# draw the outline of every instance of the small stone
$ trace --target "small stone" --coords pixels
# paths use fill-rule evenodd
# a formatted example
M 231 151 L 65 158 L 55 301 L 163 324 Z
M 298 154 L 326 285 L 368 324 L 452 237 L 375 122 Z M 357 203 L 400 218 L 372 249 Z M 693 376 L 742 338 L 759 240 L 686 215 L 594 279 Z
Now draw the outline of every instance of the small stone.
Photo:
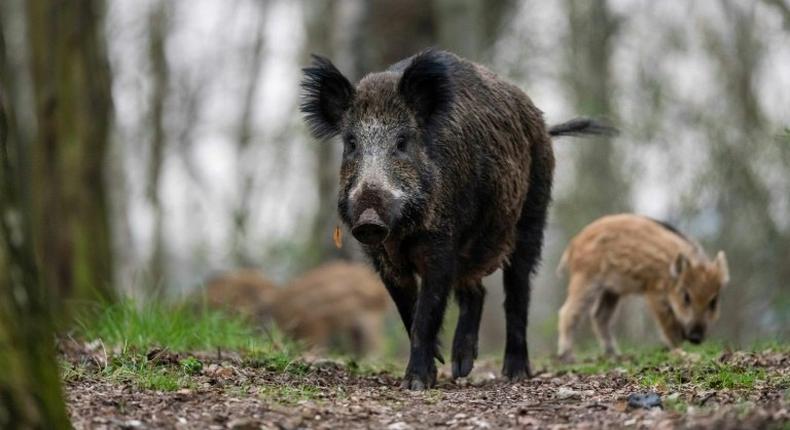
M 632 408 L 641 408 L 648 409 L 656 407 L 662 408 L 661 397 L 657 393 L 653 392 L 646 393 L 633 393 L 628 396 L 628 406 Z
M 477 386 L 485 384 L 487 382 L 494 381 L 496 378 L 496 373 L 490 371 L 474 374 L 470 378 L 471 384 Z
M 387 430 L 412 430 L 413 427 L 402 421 L 398 421 L 391 424 L 387 426 Z
M 581 398 L 581 393 L 575 390 L 565 387 L 560 387 L 556 393 L 555 397 L 560 400 L 577 399 Z
M 257 420 L 245 418 L 238 418 L 232 420 L 227 423 L 227 427 L 232 430 L 256 430 L 261 426 Z
M 475 428 L 482 429 L 489 429 L 491 428 L 491 424 L 487 421 L 478 417 L 472 417 L 469 421 L 471 424 L 475 426 Z

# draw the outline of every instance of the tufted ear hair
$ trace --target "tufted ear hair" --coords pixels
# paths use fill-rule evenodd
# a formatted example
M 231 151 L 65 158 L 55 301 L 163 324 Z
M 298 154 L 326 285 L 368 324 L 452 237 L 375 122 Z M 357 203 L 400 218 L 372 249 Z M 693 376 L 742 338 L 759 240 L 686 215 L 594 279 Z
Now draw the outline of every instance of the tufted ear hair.
M 313 54 L 311 65 L 303 69 L 303 78 L 301 82 L 302 94 L 302 99 L 299 110 L 304 114 L 306 122 L 313 136 L 319 139 L 330 138 L 340 133 L 340 122 L 343 114 L 349 107 L 353 98 L 355 90 L 349 81 L 327 58 Z
M 426 124 L 431 122 L 436 116 L 448 110 L 452 100 L 452 84 L 448 65 L 441 52 L 429 49 L 415 56 L 404 71 L 398 85 L 398 92 L 408 105 L 416 114 L 419 120 Z

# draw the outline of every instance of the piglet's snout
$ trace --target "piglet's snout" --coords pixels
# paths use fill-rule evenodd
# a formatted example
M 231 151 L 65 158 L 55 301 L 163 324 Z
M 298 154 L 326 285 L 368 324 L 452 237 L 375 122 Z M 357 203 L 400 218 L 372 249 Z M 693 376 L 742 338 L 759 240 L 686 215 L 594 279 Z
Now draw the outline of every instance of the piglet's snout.
M 374 208 L 368 208 L 361 213 L 351 230 L 353 236 L 362 243 L 368 245 L 375 245 L 384 241 L 389 234 L 389 229 L 378 213 Z

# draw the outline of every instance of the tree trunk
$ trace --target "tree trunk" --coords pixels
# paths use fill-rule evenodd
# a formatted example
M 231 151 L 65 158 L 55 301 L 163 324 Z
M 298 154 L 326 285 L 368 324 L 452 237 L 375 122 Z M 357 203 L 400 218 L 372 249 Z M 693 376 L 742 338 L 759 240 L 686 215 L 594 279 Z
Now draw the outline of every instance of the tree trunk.
M 22 196 L 27 178 L 21 177 L 30 171 L 19 163 L 26 158 L 19 153 L 23 149 L 18 140 L 8 142 L 8 129 L 13 117 L 6 110 L 7 71 L 2 27 L 0 24 L 0 165 L 0 254 L 0 428 L 17 428 L 21 429 L 42 428 L 61 429 L 70 427 L 63 401 L 57 364 L 54 357 L 52 321 L 45 291 L 39 282 L 34 262 L 30 234 L 29 215 Z
M 110 74 L 102 27 L 103 3 L 98 0 L 65 1 L 31 0 L 27 3 L 28 31 L 38 133 L 32 146 L 32 185 L 31 190 L 34 243 L 44 286 L 59 301 L 76 298 L 112 299 L 112 271 L 108 204 L 105 187 L 104 169 L 112 107 L 111 98 Z
M 148 164 L 147 187 L 146 193 L 154 215 L 153 248 L 149 264 L 151 279 L 148 289 L 151 294 L 159 294 L 158 287 L 166 284 L 165 261 L 166 255 L 164 238 L 164 217 L 160 194 L 160 180 L 167 142 L 164 120 L 165 105 L 167 101 L 169 92 L 169 67 L 166 56 L 165 47 L 169 23 L 168 2 L 162 1 L 150 11 L 148 34 L 148 50 L 153 76 L 153 89 L 151 94 L 149 118 L 151 127 L 150 159 Z
M 610 12 L 606 0 L 568 0 L 566 4 L 569 22 L 567 70 L 565 79 L 571 91 L 570 96 L 577 111 L 581 114 L 612 119 L 616 114 L 612 106 L 612 90 L 610 63 L 618 23 Z M 572 192 L 557 202 L 557 213 L 563 226 L 569 233 L 574 234 L 593 219 L 606 214 L 627 210 L 629 206 L 629 190 L 621 166 L 619 155 L 607 137 L 574 148 L 576 178 Z
M 256 160 L 250 158 L 250 147 L 254 137 L 253 118 L 255 111 L 255 101 L 257 96 L 262 68 L 265 40 L 264 34 L 267 5 L 266 1 L 260 1 L 257 5 L 259 13 L 259 19 L 258 30 L 253 39 L 249 54 L 247 58 L 249 62 L 243 102 L 236 130 L 236 153 L 238 194 L 237 201 L 233 209 L 231 239 L 231 250 L 233 259 L 238 266 L 249 266 L 254 263 L 249 253 L 247 240 L 253 195 L 256 190 L 256 173 L 259 167 Z

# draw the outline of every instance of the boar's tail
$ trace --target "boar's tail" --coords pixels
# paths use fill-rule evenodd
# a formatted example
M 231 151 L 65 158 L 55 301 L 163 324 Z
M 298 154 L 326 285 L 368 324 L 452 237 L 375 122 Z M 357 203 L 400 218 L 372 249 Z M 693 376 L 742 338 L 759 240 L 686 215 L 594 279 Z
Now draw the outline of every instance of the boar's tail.
M 588 118 L 574 118 L 569 121 L 549 127 L 548 131 L 550 136 L 554 137 L 569 136 L 616 136 L 619 132 L 616 128 L 604 122 Z

